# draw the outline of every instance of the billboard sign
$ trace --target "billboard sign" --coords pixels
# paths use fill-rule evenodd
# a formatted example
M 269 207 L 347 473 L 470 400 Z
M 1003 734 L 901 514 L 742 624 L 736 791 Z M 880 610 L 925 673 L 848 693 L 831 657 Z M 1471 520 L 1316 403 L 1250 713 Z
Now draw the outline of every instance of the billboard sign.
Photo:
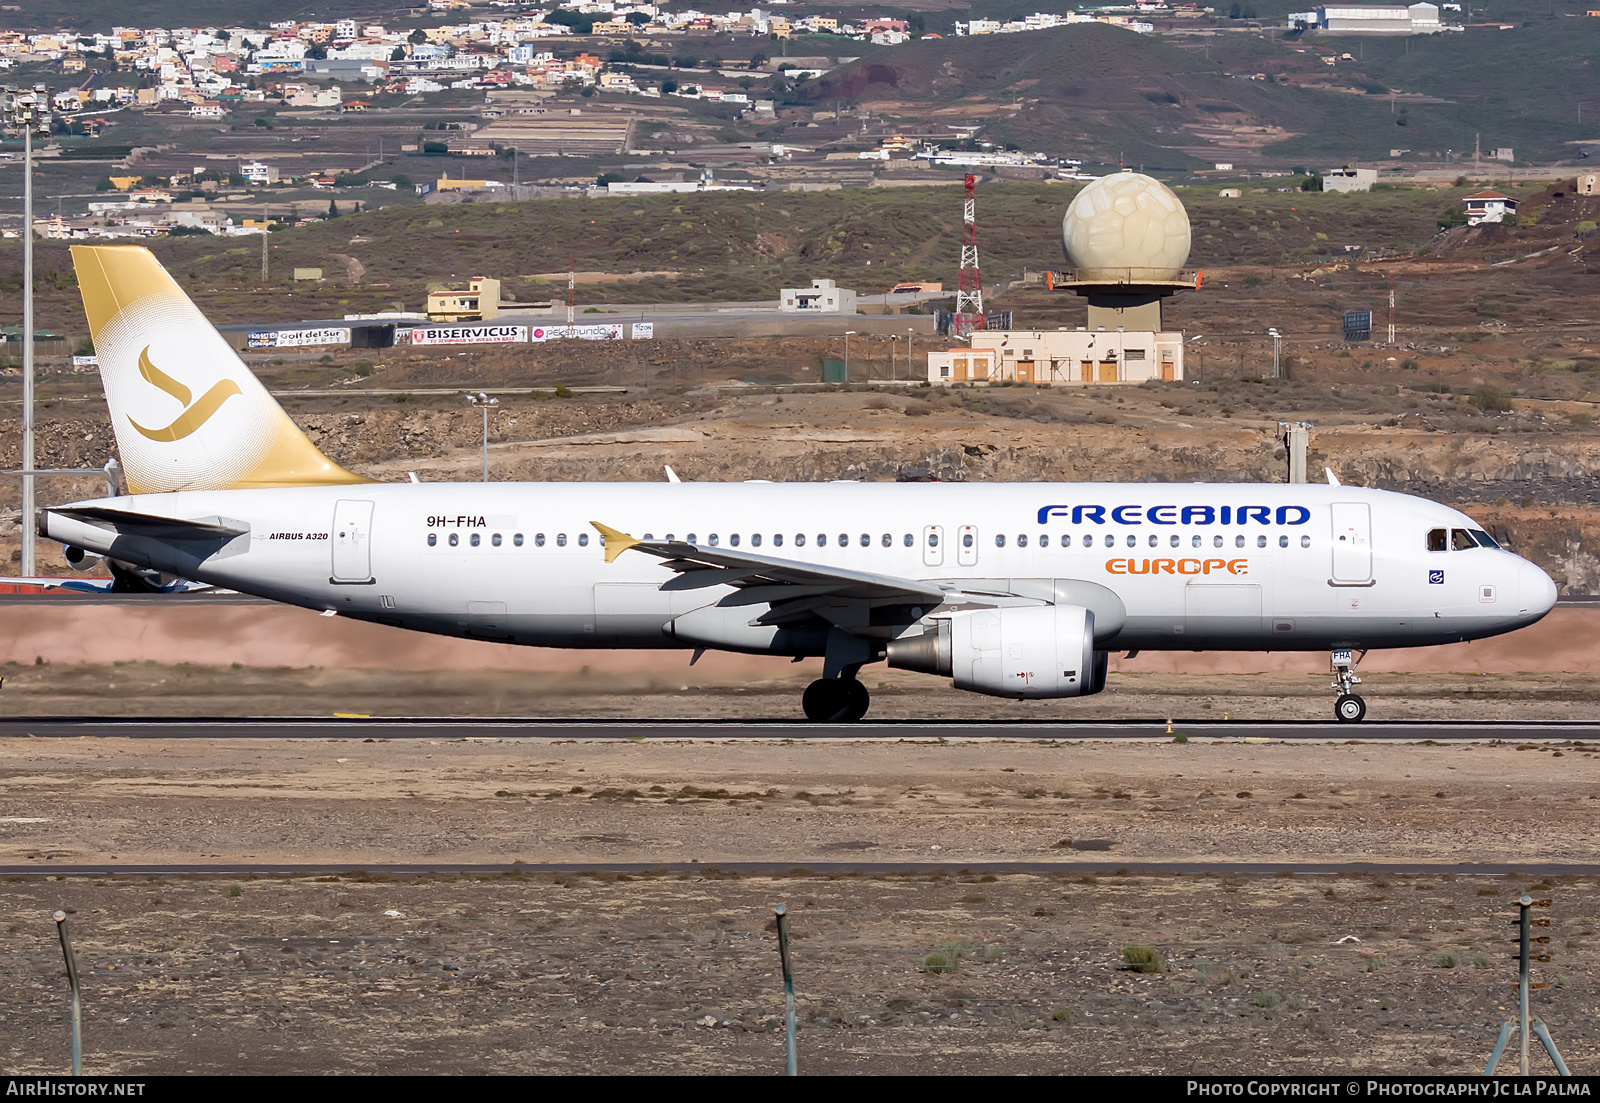
M 255 331 L 247 333 L 247 348 L 287 348 L 332 345 L 349 345 L 351 340 L 350 328 L 340 327 L 278 330 L 270 331 Z
M 535 342 L 559 339 L 604 340 L 623 340 L 623 323 L 607 324 L 542 326 L 533 328 L 529 339 Z
M 407 331 L 406 337 L 413 346 L 462 345 L 475 344 L 522 343 L 529 341 L 529 327 L 522 325 L 477 325 L 473 326 L 435 326 L 415 328 Z
M 1372 311 L 1348 311 L 1344 313 L 1343 320 L 1344 340 L 1349 341 L 1367 341 L 1371 338 Z
M 653 339 L 653 322 L 638 322 L 632 324 L 631 337 L 636 340 L 643 339 Z

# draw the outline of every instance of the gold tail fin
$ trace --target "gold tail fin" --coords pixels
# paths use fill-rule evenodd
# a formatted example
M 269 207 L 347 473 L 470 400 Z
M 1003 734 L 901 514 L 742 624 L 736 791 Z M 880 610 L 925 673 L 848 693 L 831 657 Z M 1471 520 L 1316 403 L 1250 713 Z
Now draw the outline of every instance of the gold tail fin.
M 132 493 L 349 484 L 369 482 L 324 456 L 292 421 L 148 250 L 139 246 L 72 246 L 71 251 L 128 487 Z

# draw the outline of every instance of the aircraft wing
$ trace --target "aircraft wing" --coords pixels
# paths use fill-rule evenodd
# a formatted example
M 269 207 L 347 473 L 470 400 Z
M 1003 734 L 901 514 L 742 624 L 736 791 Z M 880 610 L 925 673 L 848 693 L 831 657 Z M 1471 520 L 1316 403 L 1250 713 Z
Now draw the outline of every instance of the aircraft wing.
M 597 522 L 590 522 L 604 537 L 607 563 L 625 551 L 634 550 L 657 557 L 678 576 L 662 585 L 662 590 L 684 590 L 726 585 L 738 588 L 742 592 L 722 601 L 723 605 L 779 604 L 806 598 L 826 597 L 873 601 L 916 601 L 938 606 L 946 597 L 946 592 L 932 583 L 892 576 L 805 563 L 733 549 L 703 546 L 682 541 L 643 541 Z

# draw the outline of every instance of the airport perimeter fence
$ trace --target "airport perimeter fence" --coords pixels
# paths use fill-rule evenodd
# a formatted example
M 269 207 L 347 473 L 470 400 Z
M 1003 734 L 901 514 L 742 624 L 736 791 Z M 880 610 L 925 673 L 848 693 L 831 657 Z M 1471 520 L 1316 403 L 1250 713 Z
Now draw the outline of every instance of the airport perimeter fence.
M 702 874 L 629 877 L 611 874 L 395 877 L 260 877 L 237 882 L 147 877 L 136 890 L 157 894 L 181 887 L 223 898 L 214 909 L 162 912 L 159 894 L 134 917 L 73 920 L 87 1024 L 87 1068 L 100 1071 L 95 1034 L 139 1016 L 150 1030 L 144 1047 L 183 1049 L 167 1018 L 238 1020 L 241 1005 L 263 1020 L 262 1030 L 319 1030 L 307 992 L 323 992 L 342 1029 L 382 1031 L 410 996 L 489 1023 L 540 1018 L 539 1037 L 602 1025 L 768 1033 L 781 1063 L 785 980 L 790 980 L 798 1018 L 800 1071 L 805 1071 L 807 1033 L 875 1027 L 942 1029 L 937 1045 L 984 1044 L 985 1031 L 1096 1025 L 1124 1029 L 1157 1016 L 1217 1031 L 1242 1018 L 1247 1032 L 1339 1004 L 1358 1017 L 1390 1013 L 1384 1033 L 1454 1034 L 1456 1051 L 1431 1055 L 1428 1073 L 1481 1071 L 1502 1015 L 1459 1016 L 1462 993 L 1503 1003 L 1515 985 L 1514 891 L 1504 878 L 1483 878 L 1474 901 L 1407 898 L 1457 877 L 1371 875 L 1214 877 L 1219 911 L 1171 917 L 1137 910 L 1133 894 L 1173 888 L 1173 876 L 1004 875 L 1015 885 L 1080 902 L 1095 897 L 1106 915 L 1087 920 L 1079 909 L 991 903 L 994 875 L 775 876 L 722 873 L 710 866 Z M 26 930 L 9 928 L 0 1012 L 12 1039 L 67 1035 L 60 954 L 51 965 L 45 916 Z M 468 882 L 473 900 L 426 917 L 395 907 L 308 924 L 292 914 L 222 914 L 297 881 L 394 902 L 416 888 Z M 967 914 L 934 927 L 920 911 L 899 916 L 860 904 L 829 907 L 814 897 L 929 883 L 970 889 L 956 902 Z M 1547 1001 L 1570 986 L 1547 927 L 1533 934 L 1534 999 Z M 619 914 L 574 900 L 550 906 L 551 891 L 576 889 L 623 896 L 648 936 L 629 941 Z M 697 910 L 649 909 L 648 898 L 658 888 L 689 888 L 709 905 Z M 1580 959 L 1593 931 L 1580 913 L 1560 941 Z M 785 899 L 796 948 L 781 956 L 773 897 Z M 1566 878 L 1567 909 L 1593 904 L 1600 890 Z M 1228 912 L 1253 910 L 1241 947 L 1228 948 Z M 1575 1051 L 1586 1064 L 1600 1045 L 1585 1031 Z M 1061 937 L 1074 921 L 1099 926 L 1077 938 Z M 862 930 L 903 928 L 907 935 L 885 941 Z M 1344 914 L 1333 924 L 1315 914 L 1333 905 Z M 1191 934 L 1164 938 L 1158 928 L 1177 924 Z M 28 1062 L 14 1050 L 6 1061 L 13 1069 Z M 66 950 L 64 915 L 55 922 Z M 1584 1018 L 1563 999 L 1565 1016 Z

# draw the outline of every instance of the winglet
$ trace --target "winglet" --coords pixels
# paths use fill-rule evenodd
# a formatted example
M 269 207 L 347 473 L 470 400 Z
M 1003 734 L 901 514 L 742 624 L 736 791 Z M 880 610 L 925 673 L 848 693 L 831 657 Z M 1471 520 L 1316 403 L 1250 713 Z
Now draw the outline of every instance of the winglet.
M 605 551 L 605 560 L 607 564 L 611 563 L 623 552 L 641 543 L 641 541 L 627 534 L 595 521 L 590 521 L 591 525 L 602 535 Z
M 1325 472 L 1328 484 L 1334 486 L 1340 486 L 1342 484 L 1330 467 L 1325 467 Z

